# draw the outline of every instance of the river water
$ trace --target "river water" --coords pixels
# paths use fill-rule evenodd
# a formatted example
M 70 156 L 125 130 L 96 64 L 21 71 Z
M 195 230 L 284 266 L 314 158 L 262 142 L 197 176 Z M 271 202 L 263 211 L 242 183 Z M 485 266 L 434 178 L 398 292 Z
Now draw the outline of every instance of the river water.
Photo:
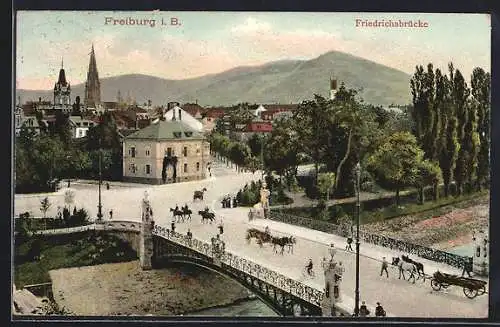
M 263 302 L 257 299 L 255 299 L 223 307 L 217 308 L 206 309 L 195 313 L 187 314 L 185 315 L 189 316 L 279 316 Z

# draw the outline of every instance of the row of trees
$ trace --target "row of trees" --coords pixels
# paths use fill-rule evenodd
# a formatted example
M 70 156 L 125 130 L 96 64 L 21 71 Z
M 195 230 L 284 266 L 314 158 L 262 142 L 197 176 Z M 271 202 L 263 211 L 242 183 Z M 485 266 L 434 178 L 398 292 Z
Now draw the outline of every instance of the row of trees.
M 211 152 L 219 158 L 225 161 L 230 162 L 236 165 L 236 169 L 246 168 L 254 172 L 259 169 L 260 163 L 259 159 L 253 155 L 251 149 L 247 144 L 237 141 L 233 141 L 227 136 L 214 132 L 208 137 L 211 145 Z
M 82 141 L 73 139 L 71 132 L 68 116 L 58 113 L 54 124 L 49 128 L 44 128 L 38 133 L 24 127 L 20 130 L 20 134 L 16 139 L 15 169 L 16 183 L 16 192 L 23 193 L 49 191 L 53 186 L 52 181 L 73 178 L 97 178 L 99 169 L 99 156 L 101 151 L 102 158 L 101 167 L 104 179 L 116 180 L 121 178 L 122 170 L 122 149 L 115 122 L 109 113 L 102 114 L 100 125 L 90 128 L 87 137 Z
M 443 74 L 439 68 L 434 69 L 432 64 L 427 64 L 427 70 L 422 66 L 417 66 L 411 81 L 411 89 L 413 97 L 413 105 L 412 116 L 415 122 L 413 132 L 424 152 L 424 158 L 438 163 L 443 176 L 445 196 L 449 194 L 450 183 L 455 180 L 457 195 L 463 194 L 465 186 L 469 191 L 473 189 L 479 190 L 488 184 L 489 174 L 490 122 L 490 74 L 485 72 L 482 68 L 474 68 L 471 78 L 471 87 L 468 86 L 460 71 L 450 63 L 448 69 L 448 75 Z

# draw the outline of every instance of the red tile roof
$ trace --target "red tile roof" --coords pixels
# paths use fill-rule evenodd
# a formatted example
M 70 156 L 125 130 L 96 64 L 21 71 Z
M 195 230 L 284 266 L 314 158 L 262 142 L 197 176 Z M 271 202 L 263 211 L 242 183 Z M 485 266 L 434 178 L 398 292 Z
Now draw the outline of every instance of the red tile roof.
M 192 116 L 196 116 L 198 112 L 201 114 L 203 114 L 206 110 L 206 109 L 199 105 L 195 103 L 186 103 L 181 106 L 182 109 L 187 112 Z

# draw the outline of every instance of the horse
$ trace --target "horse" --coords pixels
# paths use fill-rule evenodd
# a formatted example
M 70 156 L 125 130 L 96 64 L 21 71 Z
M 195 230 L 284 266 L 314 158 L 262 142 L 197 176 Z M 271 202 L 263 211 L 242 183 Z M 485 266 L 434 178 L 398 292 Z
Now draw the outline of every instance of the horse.
M 193 202 L 197 199 L 203 200 L 204 192 L 208 190 L 205 188 L 204 187 L 201 191 L 199 190 L 194 191 L 193 198 Z
M 278 252 L 276 248 L 277 245 L 281 246 L 281 252 L 280 250 L 281 255 L 283 255 L 285 246 L 289 246 L 288 250 L 289 254 L 291 249 L 292 253 L 293 253 L 293 244 L 297 242 L 296 241 L 294 237 L 272 237 L 271 243 L 273 244 L 273 248 L 276 254 Z
M 406 271 L 410 273 L 408 280 L 409 282 L 412 278 L 413 279 L 413 283 L 415 283 L 415 273 L 418 276 L 417 268 L 416 268 L 415 264 L 411 263 L 408 262 L 403 260 L 398 257 L 393 257 L 392 260 L 392 265 L 397 266 L 398 268 L 399 274 L 399 278 L 397 279 L 401 279 L 401 276 L 403 276 L 403 280 L 406 280 L 404 273 Z
M 202 224 L 205 220 L 209 220 L 211 224 L 213 220 L 214 222 L 215 220 L 215 214 L 212 212 L 207 211 L 205 210 L 201 210 L 203 211 L 198 211 L 198 213 L 202 218 Z
M 185 218 L 187 218 L 190 222 L 191 220 L 191 216 L 192 212 L 187 206 L 182 208 L 182 213 L 184 217 Z
M 422 263 L 415 261 L 409 258 L 409 256 L 402 255 L 401 257 L 403 261 L 413 264 L 414 264 L 417 270 L 418 276 L 417 280 L 418 279 L 422 276 L 425 282 L 425 278 L 424 267 Z
M 184 221 L 184 216 L 182 211 L 178 209 L 170 208 L 170 212 L 173 212 L 173 218 L 175 219 L 177 216 L 177 222 L 180 222 L 180 220 Z

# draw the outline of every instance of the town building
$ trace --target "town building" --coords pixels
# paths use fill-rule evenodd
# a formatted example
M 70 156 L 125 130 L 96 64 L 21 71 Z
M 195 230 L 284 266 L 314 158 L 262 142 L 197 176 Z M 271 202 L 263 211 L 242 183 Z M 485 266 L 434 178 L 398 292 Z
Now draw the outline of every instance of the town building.
M 57 82 L 54 84 L 53 95 L 53 102 L 47 101 L 42 101 L 41 97 L 35 105 L 35 110 L 41 112 L 46 115 L 53 114 L 56 112 L 61 112 L 66 114 L 70 114 L 73 110 L 73 106 L 71 102 L 71 87 L 69 82 L 67 81 L 65 72 L 62 61 Z
M 90 128 L 97 125 L 94 121 L 82 118 L 83 117 L 77 116 L 72 116 L 68 118 L 70 119 L 69 120 L 71 132 L 73 138 L 79 138 L 86 137 Z
M 192 128 L 183 119 L 183 115 L 174 120 L 168 120 L 162 119 L 141 130 L 124 137 L 123 142 L 123 180 L 129 182 L 160 184 L 197 180 L 206 178 L 208 166 L 210 162 L 210 153 L 209 144 L 202 133 Z

